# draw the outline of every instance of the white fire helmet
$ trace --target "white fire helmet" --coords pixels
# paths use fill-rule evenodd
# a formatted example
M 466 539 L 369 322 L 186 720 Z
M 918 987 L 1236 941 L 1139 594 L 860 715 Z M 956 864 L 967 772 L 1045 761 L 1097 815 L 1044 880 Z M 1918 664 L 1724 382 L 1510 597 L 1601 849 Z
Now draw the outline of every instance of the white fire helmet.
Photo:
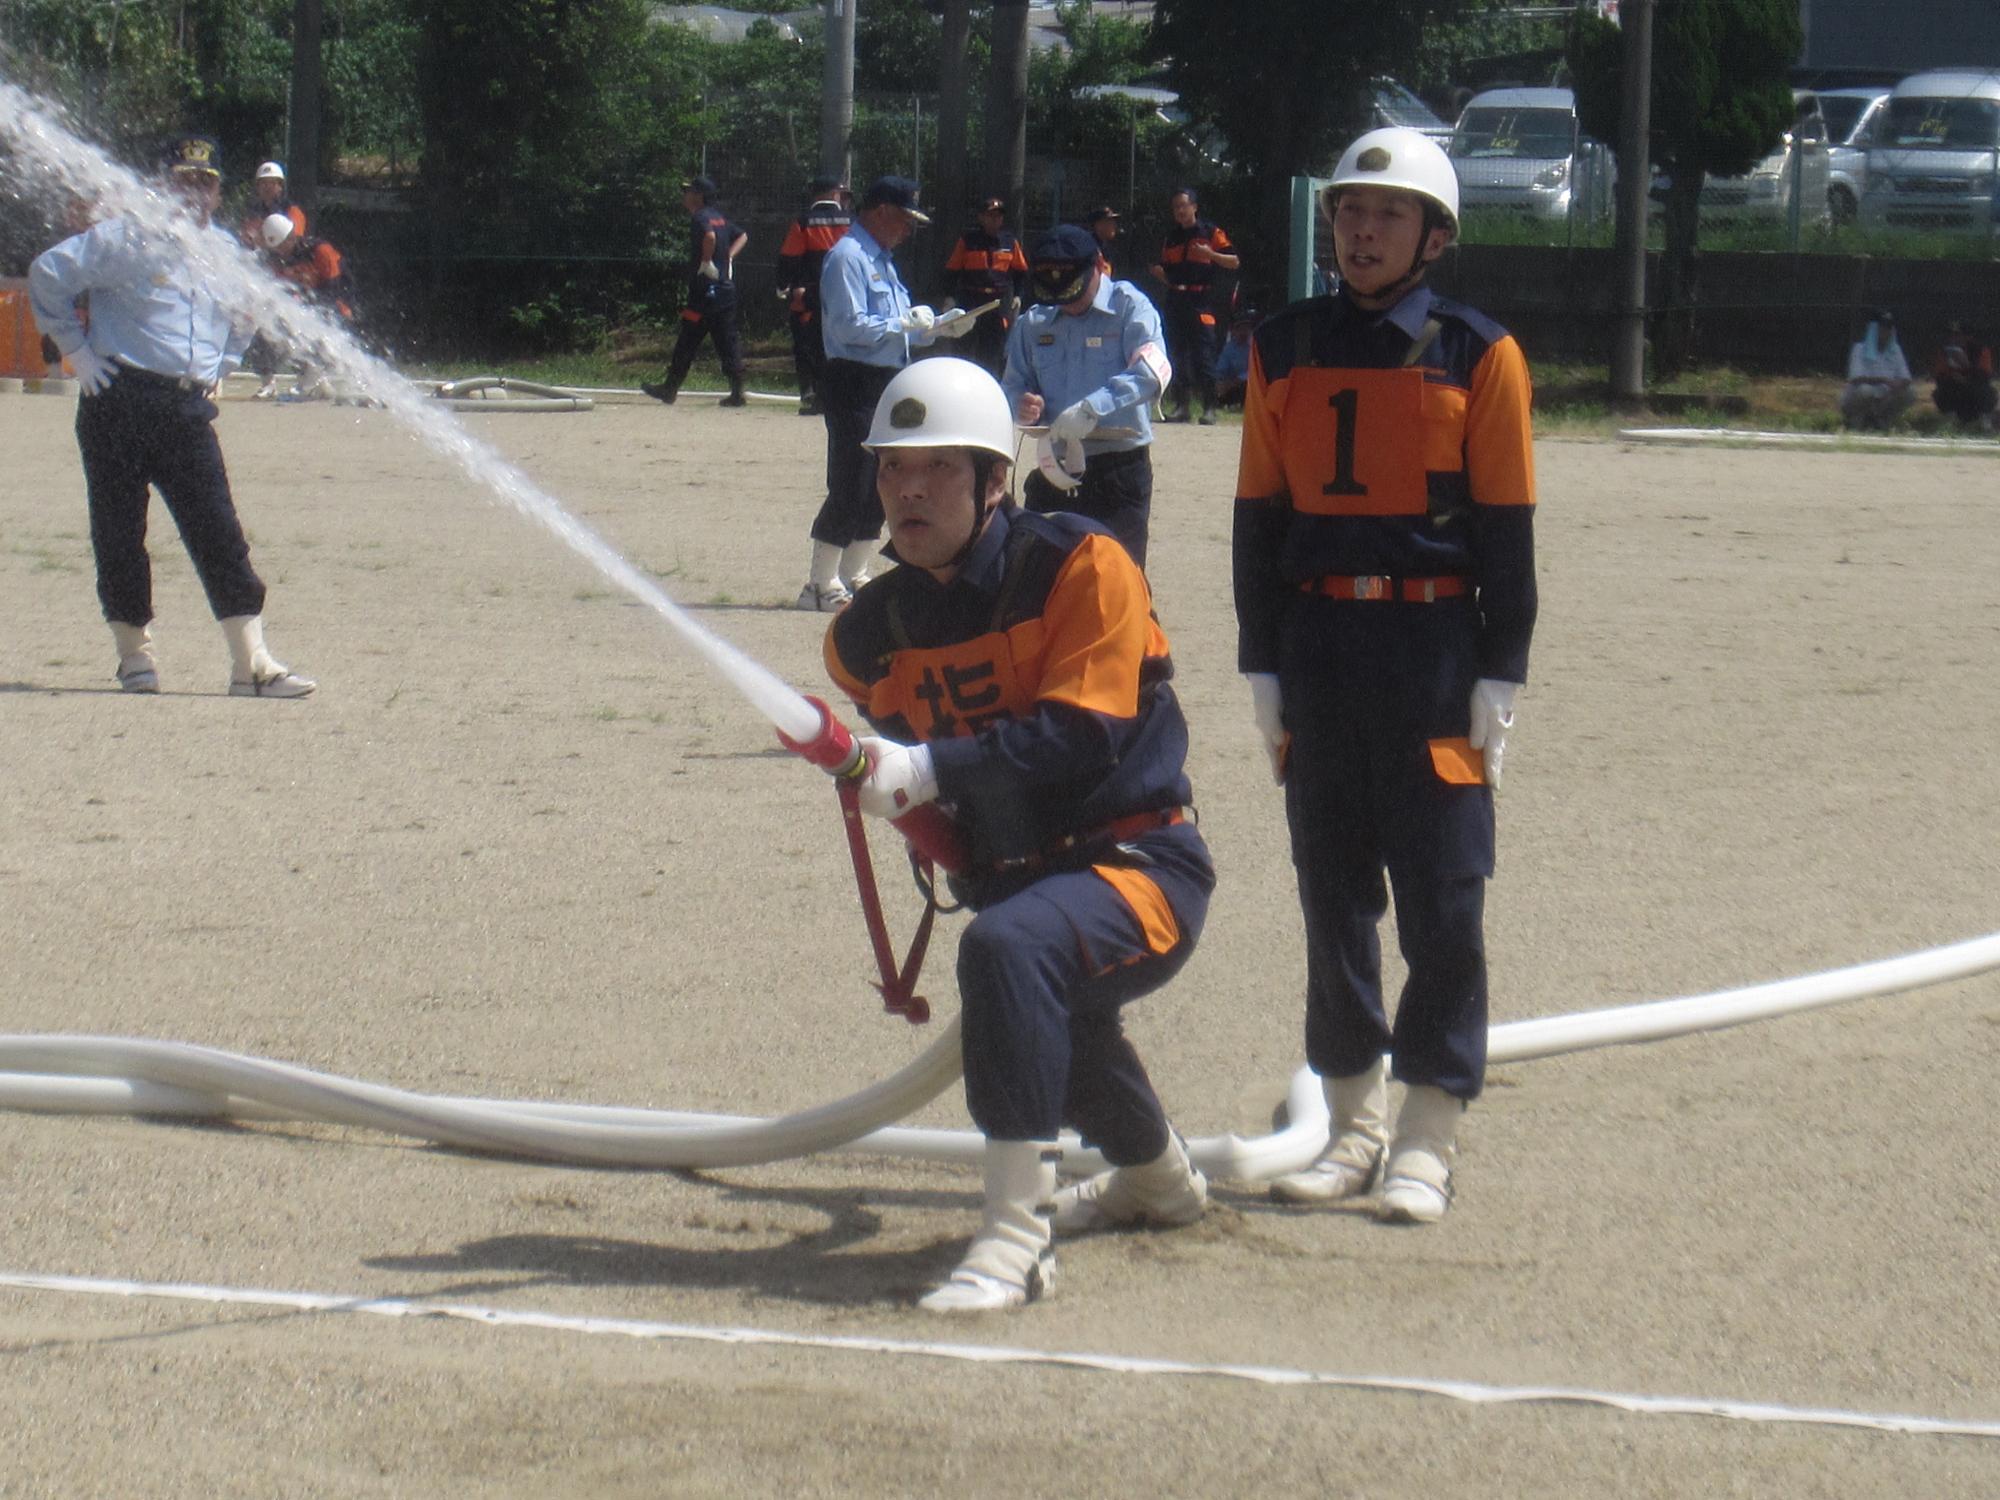
M 1012 461 L 1017 443 L 1012 414 L 999 383 L 985 369 L 963 358 L 933 357 L 919 360 L 899 372 L 882 392 L 865 446 L 871 450 L 902 447 L 968 447 Z
M 1368 185 L 1413 192 L 1437 206 L 1444 214 L 1455 236 L 1459 218 L 1459 185 L 1456 172 L 1442 146 L 1423 133 L 1406 127 L 1386 127 L 1366 132 L 1351 144 L 1340 159 L 1330 184 L 1322 190 L 1321 205 L 1330 218 L 1341 188 Z
M 282 214 L 272 214 L 265 218 L 260 227 L 260 238 L 267 249 L 275 251 L 292 235 L 296 226 L 289 216 Z

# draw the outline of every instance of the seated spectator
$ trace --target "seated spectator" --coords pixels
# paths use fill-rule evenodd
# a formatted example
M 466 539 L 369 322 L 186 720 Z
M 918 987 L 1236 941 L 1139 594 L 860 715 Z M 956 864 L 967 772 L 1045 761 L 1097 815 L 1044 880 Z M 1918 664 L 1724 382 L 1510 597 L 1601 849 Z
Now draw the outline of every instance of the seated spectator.
M 1218 355 L 1215 370 L 1217 402 L 1220 407 L 1240 410 L 1243 404 L 1248 378 L 1252 334 L 1262 316 L 1255 308 L 1246 308 L 1239 311 L 1232 320 L 1227 341 Z
M 1885 310 L 1877 314 L 1863 338 L 1852 346 L 1840 407 L 1845 425 L 1851 429 L 1888 428 L 1913 401 L 1913 384 L 1908 364 L 1897 338 L 1893 312 Z
M 1937 409 L 1966 427 L 1978 427 L 1989 432 L 1995 429 L 1996 394 L 1992 352 L 1985 344 L 1969 335 L 1961 322 L 1948 324 L 1947 337 L 1934 366 L 1935 384 L 1933 398 Z

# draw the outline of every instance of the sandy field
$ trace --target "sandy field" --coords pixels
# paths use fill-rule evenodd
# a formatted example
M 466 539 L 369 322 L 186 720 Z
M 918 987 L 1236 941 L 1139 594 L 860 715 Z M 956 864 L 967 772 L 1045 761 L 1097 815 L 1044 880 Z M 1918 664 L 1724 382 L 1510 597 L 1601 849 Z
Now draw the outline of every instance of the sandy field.
M 0 1273 L 421 1300 L 578 1320 L 535 1328 L 34 1289 L 0 1288 L 1 1496 L 1295 1495 L 1964 1496 L 2000 1492 L 2000 1440 L 1350 1388 L 956 1359 L 909 1351 L 921 1342 L 2000 1422 L 2000 1194 L 1988 1155 L 2000 1057 L 2000 981 L 1986 978 L 1717 1034 L 1498 1068 L 1464 1129 L 1457 1209 L 1431 1231 L 1274 1207 L 1254 1185 L 1221 1183 L 1200 1226 L 1070 1244 L 1056 1298 L 1016 1315 L 942 1323 L 912 1301 L 955 1262 L 978 1204 L 973 1170 L 848 1155 L 705 1173 L 578 1170 L 483 1157 L 348 1128 L 0 1114 Z M 0 980 L 4 1029 L 187 1040 L 422 1091 L 767 1115 L 845 1095 L 914 1057 L 926 1035 L 879 1011 L 832 792 L 648 610 L 374 411 L 226 402 L 219 426 L 269 597 L 270 643 L 322 687 L 299 704 L 228 699 L 226 653 L 162 506 L 154 509 L 161 696 L 121 696 L 96 602 L 69 400 L 0 395 Z M 1540 445 L 1542 622 L 1509 765 L 1489 928 L 1496 1022 L 1714 990 L 1914 951 L 1999 928 L 2000 465 L 1985 459 L 1696 451 L 1565 440 Z M 1169 427 L 1158 441 L 1153 577 L 1194 736 L 1192 777 L 1221 880 L 1205 943 L 1180 981 L 1127 1013 L 1170 1110 L 1189 1135 L 1263 1131 L 1299 1056 L 1302 943 L 1282 823 L 1236 674 L 1227 564 L 1235 430 Z M 818 689 L 821 618 L 797 613 L 824 430 L 781 405 L 734 413 L 693 401 L 467 421 L 714 629 L 802 688 Z M 793 1344 L 744 1345 L 591 1331 L 593 1317 L 800 1336 Z M 889 862 L 892 922 L 906 930 L 916 904 Z M 916 1123 L 963 1125 L 956 1089 Z M 928 989 L 950 1015 L 950 965 L 934 958 Z

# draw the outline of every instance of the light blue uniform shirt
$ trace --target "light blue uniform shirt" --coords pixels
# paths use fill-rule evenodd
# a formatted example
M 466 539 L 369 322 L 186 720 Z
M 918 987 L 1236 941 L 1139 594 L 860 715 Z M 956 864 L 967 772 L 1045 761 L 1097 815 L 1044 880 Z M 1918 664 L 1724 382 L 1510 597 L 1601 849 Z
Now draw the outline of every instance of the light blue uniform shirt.
M 820 278 L 823 347 L 827 358 L 847 360 L 897 370 L 909 363 L 911 346 L 932 343 L 930 334 L 905 334 L 901 323 L 913 304 L 889 252 L 856 220 L 827 253 Z
M 30 298 L 37 324 L 68 355 L 86 342 L 86 330 L 75 303 L 89 294 L 88 343 L 93 352 L 134 367 L 208 386 L 239 364 L 255 330 L 248 320 L 236 324 L 213 286 L 167 240 L 149 239 L 133 220 L 110 219 L 43 252 L 29 267 Z M 218 235 L 234 252 L 235 238 L 213 221 L 207 231 Z
M 1011 408 L 1017 408 L 1020 395 L 1029 391 L 1044 398 L 1043 424 L 1078 401 L 1087 401 L 1102 426 L 1132 429 L 1137 436 L 1112 439 L 1086 438 L 1086 453 L 1124 451 L 1151 443 L 1151 408 L 1171 378 L 1160 317 L 1152 302 L 1133 284 L 1104 276 L 1088 310 L 1074 317 L 1055 305 L 1039 304 L 1023 312 L 1010 333 L 1002 387 Z

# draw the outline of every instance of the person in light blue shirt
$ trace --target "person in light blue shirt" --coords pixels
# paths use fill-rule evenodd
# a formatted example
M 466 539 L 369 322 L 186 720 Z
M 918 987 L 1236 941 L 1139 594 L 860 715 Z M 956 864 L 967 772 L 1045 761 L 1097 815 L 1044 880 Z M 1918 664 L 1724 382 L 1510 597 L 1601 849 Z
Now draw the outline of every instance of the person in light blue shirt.
M 1144 567 L 1152 487 L 1150 411 L 1172 378 L 1160 316 L 1151 301 L 1130 282 L 1113 280 L 1102 271 L 1097 239 L 1088 229 L 1064 224 L 1041 235 L 1031 249 L 1031 280 L 1037 303 L 1019 319 L 1010 335 L 1002 387 L 1020 423 L 1049 426 L 1036 469 L 1023 483 L 1022 502 L 1033 512 L 1074 511 L 1101 523 Z
M 867 187 L 849 231 L 828 250 L 820 275 L 821 330 L 826 361 L 820 398 L 827 427 L 827 496 L 811 528 L 813 548 L 809 579 L 796 600 L 797 608 L 830 612 L 843 608 L 868 577 L 884 516 L 875 484 L 873 455 L 864 446 L 882 389 L 910 361 L 912 349 L 971 330 L 971 318 L 941 319 L 928 306 L 914 306 L 891 256 L 916 228 L 931 221 L 918 207 L 918 184 L 903 177 L 881 177 Z
M 82 392 L 76 426 L 86 483 L 99 597 L 119 654 L 117 681 L 127 693 L 158 693 L 159 679 L 149 628 L 153 613 L 151 570 L 145 540 L 151 486 L 160 489 L 231 649 L 230 695 L 300 699 L 316 686 L 272 658 L 263 638 L 264 584 L 253 569 L 214 430 L 216 383 L 239 364 L 255 330 L 250 321 L 233 317 L 227 295 L 167 237 L 149 233 L 132 217 L 107 220 L 46 250 L 29 268 L 30 296 L 35 316 L 76 372 Z M 205 136 L 181 136 L 169 144 L 162 163 L 168 187 L 197 226 L 221 240 L 220 260 L 238 254 L 233 236 L 212 220 L 221 198 L 221 158 L 216 142 Z M 88 299 L 87 326 L 78 304 Z

